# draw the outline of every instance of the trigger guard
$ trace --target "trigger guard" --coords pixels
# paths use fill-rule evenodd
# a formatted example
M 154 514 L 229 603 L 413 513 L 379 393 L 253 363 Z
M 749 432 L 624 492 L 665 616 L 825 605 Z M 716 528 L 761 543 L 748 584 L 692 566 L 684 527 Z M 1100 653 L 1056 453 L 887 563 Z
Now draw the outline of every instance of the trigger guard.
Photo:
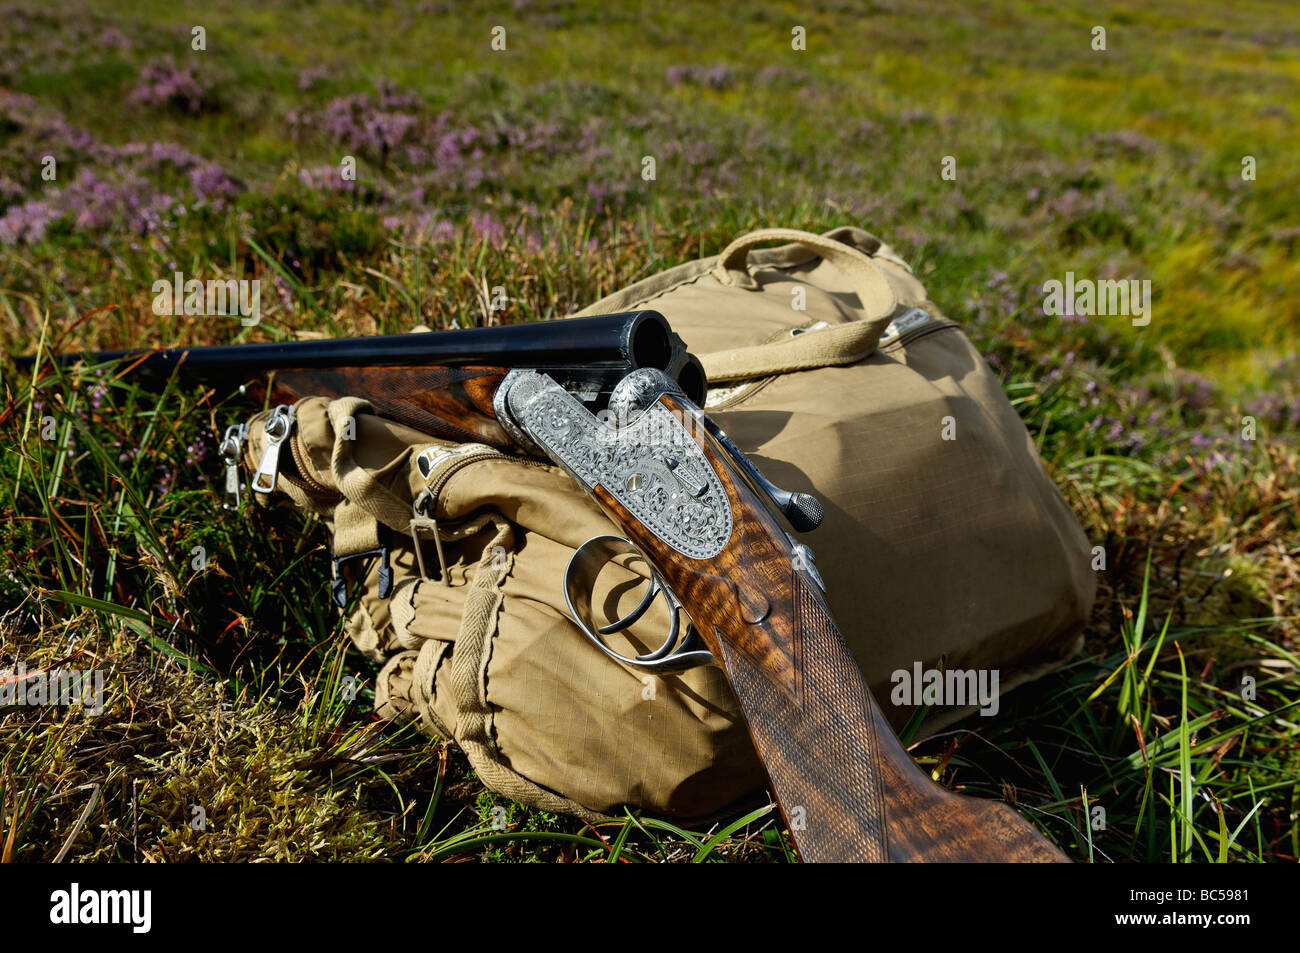
M 596 631 L 602 635 L 606 635 L 616 633 L 628 627 L 640 619 L 648 609 L 660 591 L 661 584 L 657 575 L 651 569 L 651 578 L 648 582 L 645 593 L 640 604 L 622 618 L 603 626 L 598 627 Z
M 607 563 L 621 555 L 632 553 L 645 558 L 631 542 L 623 537 L 605 535 L 590 538 L 573 553 L 565 572 L 565 596 L 570 615 L 580 629 L 599 649 L 612 658 L 632 668 L 664 674 L 678 673 L 714 661 L 712 654 L 705 648 L 693 626 L 688 623 L 686 635 L 679 641 L 682 606 L 652 567 L 645 594 L 638 605 L 625 616 L 604 626 L 596 625 L 592 618 L 591 598 L 596 578 Z M 621 631 L 640 619 L 658 595 L 663 595 L 673 617 L 668 637 L 657 650 L 632 658 L 616 653 L 600 636 Z

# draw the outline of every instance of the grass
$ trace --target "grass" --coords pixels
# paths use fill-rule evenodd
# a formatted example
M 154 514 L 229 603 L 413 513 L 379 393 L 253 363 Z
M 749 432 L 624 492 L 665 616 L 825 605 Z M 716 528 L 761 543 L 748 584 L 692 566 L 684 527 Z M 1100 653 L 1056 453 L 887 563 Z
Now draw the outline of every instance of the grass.
M 1076 861 L 1293 861 L 1300 857 L 1300 720 L 1295 709 L 1299 580 L 1296 195 L 1300 171 L 1291 136 L 1300 66 L 1296 13 L 1284 4 L 1163 4 L 1139 10 L 1021 3 L 837 6 L 813 15 L 793 5 L 608 7 L 580 2 L 531 2 L 479 12 L 447 4 L 263 4 L 204 8 L 162 2 L 8 3 L 0 36 L 0 333 L 6 353 L 183 342 L 201 343 L 475 325 L 485 320 L 485 288 L 506 286 L 509 322 L 559 317 L 649 272 L 716 251 L 750 227 L 862 225 L 891 242 L 987 357 L 1105 563 L 1084 653 L 1061 670 L 1008 696 L 995 724 L 965 722 L 914 746 L 912 754 L 950 788 L 1011 800 Z M 73 666 L 109 672 L 108 707 L 99 715 L 52 707 L 0 709 L 0 857 L 6 860 L 207 860 L 782 861 L 791 855 L 770 808 L 695 829 L 634 813 L 593 825 L 511 804 L 485 791 L 455 748 L 374 720 L 371 663 L 351 649 L 321 587 L 330 570 L 325 535 L 290 512 L 220 510 L 213 436 L 252 408 L 233 395 L 170 385 L 160 397 L 96 367 L 56 373 L 37 385 L 7 362 L 1 371 L 0 669 Z M 1072 270 L 1079 276 L 1149 278 L 1156 292 L 1152 324 L 1044 317 L 1041 284 Z M 260 277 L 266 290 L 261 325 L 152 313 L 152 283 L 181 269 L 188 277 Z M 789 50 L 791 25 L 807 26 L 808 52 Z M 506 25 L 508 50 L 491 52 L 489 30 Z M 206 27 L 207 51 L 190 50 L 192 25 Z M 357 159 L 354 184 L 335 174 L 346 155 Z M 1096 23 L 1107 26 L 1107 51 L 1089 48 Z M 957 158 L 956 182 L 938 176 L 946 155 Z M 57 158 L 57 179 L 42 179 L 43 156 Z M 1256 158 L 1256 179 L 1241 178 L 1243 156 Z M 645 155 L 657 159 L 654 181 L 640 177 Z

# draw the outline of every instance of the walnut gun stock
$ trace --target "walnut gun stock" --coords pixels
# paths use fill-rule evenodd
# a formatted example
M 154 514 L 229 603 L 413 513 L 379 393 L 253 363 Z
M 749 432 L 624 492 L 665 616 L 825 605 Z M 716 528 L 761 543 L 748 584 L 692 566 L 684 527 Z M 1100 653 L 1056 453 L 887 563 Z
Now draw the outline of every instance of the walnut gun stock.
M 632 616 L 606 626 L 593 618 L 588 593 L 594 571 L 591 556 L 608 557 L 623 547 L 638 549 L 652 569 L 651 586 L 635 617 L 658 591 L 689 618 L 683 634 L 676 624 L 662 648 L 636 657 L 614 656 L 637 669 L 666 673 L 715 659 L 731 684 L 802 860 L 810 861 L 1064 861 L 1066 857 L 1004 803 L 956 795 L 938 786 L 911 760 L 880 711 L 826 605 L 811 553 L 780 524 L 778 499 L 729 441 L 665 375 L 637 370 L 615 389 L 609 405 L 620 425 L 615 428 L 595 419 L 546 375 L 514 371 L 503 381 L 499 403 L 532 444 L 577 479 L 625 534 L 627 542 L 600 536 L 576 555 L 566 585 L 575 620 L 600 647 L 614 654 L 600 637 L 632 621 Z

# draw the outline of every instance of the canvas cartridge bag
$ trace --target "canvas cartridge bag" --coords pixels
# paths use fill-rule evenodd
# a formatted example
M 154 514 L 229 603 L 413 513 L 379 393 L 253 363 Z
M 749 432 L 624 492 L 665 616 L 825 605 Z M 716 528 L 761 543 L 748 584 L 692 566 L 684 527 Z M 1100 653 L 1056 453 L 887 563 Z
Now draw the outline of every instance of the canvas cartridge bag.
M 657 309 L 702 361 L 711 381 L 706 409 L 768 478 L 785 489 L 813 493 L 826 509 L 821 527 L 797 537 L 813 549 L 833 613 L 882 710 L 897 728 L 920 715 L 922 736 L 982 707 L 975 697 L 927 707 L 909 694 L 914 670 L 994 670 L 1002 694 L 1060 665 L 1079 648 L 1094 594 L 1087 539 L 1045 469 L 999 382 L 956 323 L 945 317 L 894 251 L 865 231 L 845 227 L 823 235 L 776 228 L 743 235 L 720 254 L 657 274 L 596 302 L 580 314 Z M 384 718 L 416 720 L 429 735 L 455 740 L 486 787 L 529 806 L 594 818 L 632 807 L 686 820 L 716 816 L 761 792 L 766 779 L 722 671 L 713 664 L 666 676 L 631 670 L 603 654 L 570 620 L 564 594 L 565 569 L 577 548 L 595 536 L 622 534 L 566 473 L 547 463 L 477 444 L 448 444 L 376 415 L 364 400 L 311 398 L 252 417 L 233 460 L 251 474 L 257 503 L 288 502 L 319 517 L 333 540 L 330 597 L 347 610 L 347 635 L 375 664 L 375 709 Z M 650 571 L 632 555 L 601 571 L 591 603 L 617 619 L 637 603 Z M 659 645 L 667 613 L 653 611 L 620 637 L 634 655 Z

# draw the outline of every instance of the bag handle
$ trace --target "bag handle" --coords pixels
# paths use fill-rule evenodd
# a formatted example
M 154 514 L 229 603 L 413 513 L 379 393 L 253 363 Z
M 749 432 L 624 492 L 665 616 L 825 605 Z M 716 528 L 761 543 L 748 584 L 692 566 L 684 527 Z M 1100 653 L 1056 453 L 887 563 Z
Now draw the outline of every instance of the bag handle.
M 877 264 L 862 251 L 828 236 L 794 229 L 772 228 L 752 231 L 735 239 L 720 253 L 712 273 L 722 285 L 760 288 L 749 275 L 746 267 L 750 250 L 760 243 L 785 240 L 811 249 L 849 278 L 866 316 L 862 319 L 797 335 L 776 342 L 699 355 L 710 381 L 736 381 L 831 365 L 853 363 L 868 355 L 876 346 L 897 306 L 897 294 Z
M 897 305 L 895 293 L 879 267 L 870 257 L 857 248 L 825 235 L 789 228 L 766 228 L 749 232 L 733 240 L 720 254 L 714 268 L 714 276 L 724 285 L 734 285 L 738 274 L 748 276 L 746 269 L 749 251 L 757 245 L 772 241 L 785 241 L 800 244 L 814 251 L 850 279 L 869 320 L 891 313 Z

